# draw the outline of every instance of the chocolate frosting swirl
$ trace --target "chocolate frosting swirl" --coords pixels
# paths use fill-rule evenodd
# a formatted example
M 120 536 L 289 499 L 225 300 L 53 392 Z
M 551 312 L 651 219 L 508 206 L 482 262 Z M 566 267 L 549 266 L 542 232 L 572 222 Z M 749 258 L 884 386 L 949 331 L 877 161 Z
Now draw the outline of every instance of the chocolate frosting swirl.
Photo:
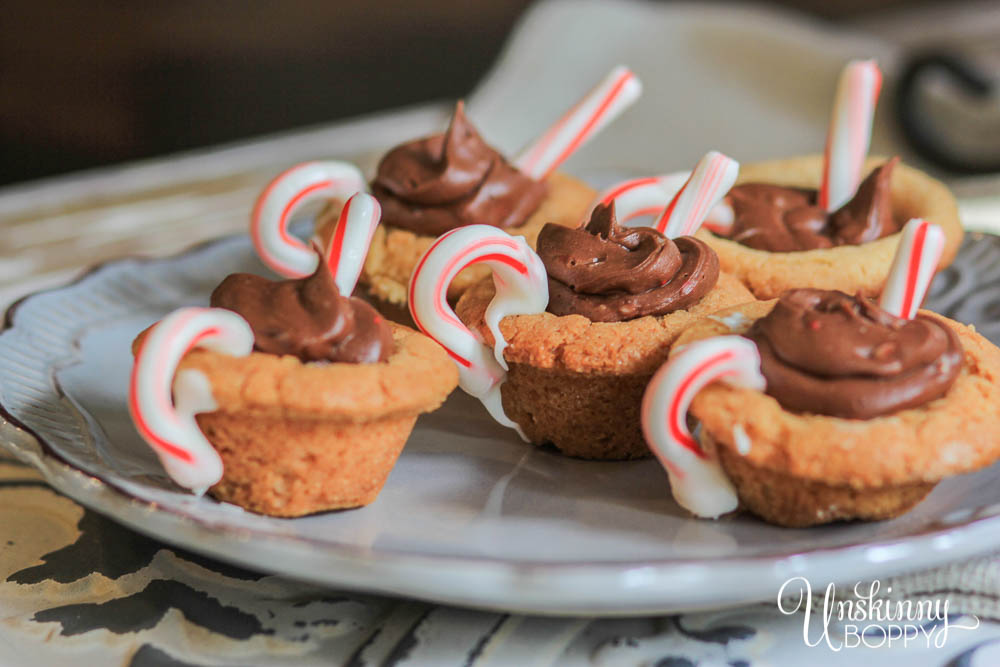
M 392 354 L 393 342 L 391 330 L 383 318 L 368 304 L 357 298 L 341 296 L 325 260 L 320 252 L 321 260 L 316 271 L 310 276 L 300 279 L 273 281 L 257 275 L 242 273 L 231 274 L 212 292 L 211 306 L 232 310 L 246 319 L 254 333 L 256 350 L 277 355 L 294 355 L 304 362 L 317 361 L 368 363 L 386 360 Z
M 775 252 L 797 251 L 867 243 L 899 231 L 901 226 L 893 217 L 890 184 L 892 170 L 899 158 L 894 158 L 871 172 L 859 186 L 855 196 L 837 211 L 828 214 L 817 205 L 817 190 L 756 183 L 750 183 L 734 186 L 725 198 L 734 210 L 734 223 L 727 237 L 748 247 Z
M 505 228 L 523 225 L 544 199 L 547 189 L 545 184 L 534 180 L 508 163 L 501 154 L 487 144 L 465 117 L 463 104 L 459 101 L 447 132 L 402 144 L 391 150 L 382 158 L 372 185 L 373 194 L 382 205 L 382 223 L 429 236 L 436 236 L 454 228 L 471 224 L 485 224 Z
M 618 226 L 613 203 L 595 207 L 589 222 L 574 229 L 550 223 L 544 226 L 538 237 L 537 252 L 547 270 L 550 296 L 548 310 L 557 315 L 580 314 L 593 321 L 611 322 L 627 320 L 647 315 L 662 315 L 694 305 L 716 284 L 719 274 L 718 257 L 706 244 L 690 236 L 671 240 L 653 228 Z
M 960 372 L 964 356 L 960 341 L 953 330 L 922 314 L 911 320 L 897 318 L 862 296 L 852 297 L 842 292 L 813 289 L 796 289 L 784 292 L 770 314 L 754 323 L 746 336 L 757 344 L 761 359 L 761 370 L 767 381 L 767 393 L 776 398 L 786 409 L 852 419 L 868 419 L 921 405 L 944 395 Z

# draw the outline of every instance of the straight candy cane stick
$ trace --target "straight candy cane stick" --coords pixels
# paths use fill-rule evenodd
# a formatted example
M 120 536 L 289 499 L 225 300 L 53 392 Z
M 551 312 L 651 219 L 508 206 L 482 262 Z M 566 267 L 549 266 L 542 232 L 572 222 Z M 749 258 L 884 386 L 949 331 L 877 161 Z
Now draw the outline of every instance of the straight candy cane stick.
M 739 172 L 739 163 L 732 159 L 716 151 L 710 151 L 696 165 L 689 179 L 677 193 L 653 226 L 670 238 L 694 235 L 710 211 L 719 203 L 735 182 Z
M 254 336 L 247 322 L 234 312 L 222 309 L 193 307 L 179 309 L 165 317 L 148 332 L 134 362 L 129 389 L 129 410 L 138 431 L 156 453 L 168 474 L 175 482 L 200 494 L 221 479 L 223 468 L 221 458 L 199 429 L 194 417 L 196 413 L 214 410 L 216 406 L 207 378 L 199 371 L 189 371 L 175 374 L 178 365 L 186 353 L 195 347 L 202 347 L 233 356 L 247 356 L 253 348 Z M 172 389 L 177 398 L 176 405 L 171 401 Z
M 376 228 L 380 221 L 381 207 L 375 198 L 363 192 L 359 192 L 348 200 L 341 211 L 334 233 L 327 250 L 327 261 L 341 295 L 350 295 L 353 291 L 362 270 Z
M 428 249 L 411 277 L 408 302 L 411 314 L 419 329 L 444 347 L 457 364 L 462 389 L 481 400 L 494 418 L 503 425 L 520 430 L 504 413 L 500 400 L 500 386 L 506 377 L 507 365 L 503 357 L 506 342 L 499 328 L 500 321 L 508 315 L 543 313 L 548 303 L 547 275 L 541 261 L 521 236 L 513 237 L 495 227 L 487 225 L 470 225 L 455 229 L 443 235 Z M 496 295 L 486 311 L 485 320 L 496 341 L 493 350 L 485 345 L 456 315 L 447 302 L 447 289 L 457 274 L 467 267 L 484 262 L 493 270 Z
M 642 90 L 641 81 L 627 68 L 619 65 L 614 70 L 516 158 L 515 165 L 522 171 L 536 180 L 543 180 L 577 150 L 638 99 Z
M 333 199 L 345 200 L 356 193 L 365 191 L 366 185 L 362 174 L 354 165 L 344 162 L 303 162 L 278 175 L 262 192 L 252 210 L 250 230 L 255 249 L 264 263 L 278 274 L 291 278 L 299 278 L 312 274 L 318 265 L 316 254 L 304 243 L 289 234 L 287 227 L 294 213 L 309 202 Z
M 882 74 L 874 60 L 850 62 L 845 68 L 839 80 L 824 153 L 824 165 L 817 205 L 827 212 L 835 211 L 852 198 L 862 178 L 861 170 L 869 148 L 876 103 L 881 88 Z
M 901 239 L 879 302 L 881 307 L 896 316 L 907 319 L 913 319 L 921 305 L 935 273 L 943 251 L 945 239 L 941 228 L 924 220 L 915 218 L 908 221 L 904 228 Z
M 641 409 L 642 424 L 647 444 L 667 471 L 673 495 L 679 504 L 697 516 L 714 518 L 737 508 L 738 501 L 734 487 L 717 460 L 704 452 L 687 428 L 687 411 L 694 396 L 706 385 L 721 379 L 736 385 L 759 390 L 764 390 L 765 381 L 759 369 L 760 359 L 755 344 L 741 336 L 721 336 L 690 344 L 674 356 L 656 372 L 646 390 Z

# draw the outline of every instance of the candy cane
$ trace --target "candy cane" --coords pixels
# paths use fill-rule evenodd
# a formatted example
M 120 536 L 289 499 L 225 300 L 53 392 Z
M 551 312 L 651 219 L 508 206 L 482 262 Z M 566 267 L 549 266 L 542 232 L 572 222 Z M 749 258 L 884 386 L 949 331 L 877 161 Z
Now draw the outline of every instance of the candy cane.
M 688 180 L 663 211 L 654 226 L 669 238 L 693 235 L 701 225 L 710 211 L 719 203 L 735 182 L 739 172 L 739 163 L 728 157 L 715 151 L 710 151 L 697 163 Z
M 588 210 L 592 211 L 598 204 L 606 205 L 612 201 L 616 203 L 616 216 L 621 224 L 635 218 L 662 212 L 670 203 L 691 176 L 691 172 L 680 171 L 655 177 L 642 177 L 621 182 L 600 193 Z M 735 214 L 731 205 L 725 202 L 724 198 L 710 209 L 703 222 L 703 226 L 718 234 L 727 235 L 735 219 Z
M 880 299 L 880 307 L 899 317 L 912 320 L 918 311 L 936 271 L 943 249 L 945 240 L 943 231 L 939 226 L 920 219 L 915 218 L 908 221 L 904 228 L 887 280 Z
M 316 269 L 318 262 L 316 255 L 306 244 L 290 235 L 287 228 L 293 213 L 307 203 L 318 200 L 337 199 L 345 200 L 356 193 L 365 191 L 366 186 L 362 173 L 348 162 L 304 162 L 285 171 L 269 183 L 258 198 L 252 211 L 250 230 L 255 249 L 266 265 L 283 276 L 297 278 L 309 275 Z
M 839 80 L 824 153 L 824 166 L 817 204 L 826 211 L 835 211 L 852 198 L 861 180 L 861 171 L 870 143 L 875 106 L 881 88 L 882 74 L 874 60 L 850 62 L 843 71 Z
M 376 228 L 380 221 L 381 213 L 381 206 L 374 197 L 363 192 L 358 192 L 347 201 L 341 211 L 333 236 L 327 249 L 327 262 L 341 295 L 351 295 L 360 275 Z
M 638 217 L 657 214 L 665 208 L 688 179 L 690 173 L 683 171 L 655 176 L 638 178 L 624 181 L 610 187 L 599 194 L 590 208 L 591 212 L 597 205 L 607 205 L 614 201 L 617 220 L 622 223 Z
M 731 204 L 726 202 L 724 197 L 723 200 L 717 203 L 708 213 L 703 223 L 704 227 L 717 234 L 725 236 L 729 235 L 735 220 L 735 212 Z
M 513 237 L 495 227 L 487 225 L 469 225 L 448 232 L 437 239 L 420 260 L 410 280 L 408 301 L 411 314 L 419 329 L 443 346 L 458 366 L 461 387 L 468 393 L 480 399 L 494 418 L 503 425 L 520 430 L 518 426 L 505 415 L 500 400 L 500 386 L 506 377 L 507 365 L 502 353 L 507 344 L 499 328 L 500 321 L 506 316 L 516 314 L 532 314 L 544 312 L 548 302 L 547 274 L 541 261 L 521 236 Z M 495 344 L 492 350 L 461 322 L 447 302 L 447 289 L 457 273 L 476 263 L 486 263 L 493 271 L 496 295 L 486 311 L 485 320 L 494 337 Z
M 638 99 L 642 90 L 641 81 L 627 68 L 620 65 L 559 119 L 556 123 L 523 151 L 515 161 L 516 167 L 537 180 L 544 179 L 571 155 Z
M 175 373 L 178 365 L 185 354 L 194 347 L 202 347 L 233 356 L 247 356 L 253 348 L 254 336 L 248 323 L 236 313 L 225 309 L 190 307 L 174 311 L 149 330 L 135 360 L 130 381 L 129 410 L 138 431 L 156 453 L 169 476 L 180 485 L 200 494 L 221 479 L 223 466 L 220 456 L 199 429 L 194 417 L 196 413 L 212 411 L 217 408 L 208 379 L 200 371 L 191 370 Z M 177 401 L 171 401 L 172 388 Z
M 673 495 L 679 504 L 697 516 L 713 518 L 737 508 L 737 498 L 735 489 L 716 459 L 708 455 L 691 435 L 686 422 L 688 409 L 694 396 L 706 385 L 721 379 L 736 385 L 759 390 L 764 390 L 765 381 L 759 369 L 760 359 L 755 344 L 741 336 L 721 336 L 696 342 L 686 346 L 658 370 L 645 392 L 641 409 L 642 426 L 648 444 L 668 473 Z

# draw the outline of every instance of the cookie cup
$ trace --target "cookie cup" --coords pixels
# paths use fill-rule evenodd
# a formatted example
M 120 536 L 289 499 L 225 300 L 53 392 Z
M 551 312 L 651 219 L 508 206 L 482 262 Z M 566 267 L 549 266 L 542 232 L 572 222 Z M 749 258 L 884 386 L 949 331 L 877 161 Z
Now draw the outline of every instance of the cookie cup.
M 438 237 L 421 235 L 412 231 L 383 224 L 376 228 L 360 279 L 373 303 L 388 316 L 398 320 L 409 321 L 409 314 L 406 310 L 408 282 L 421 257 Z M 505 230 L 514 235 L 523 235 L 533 249 L 541 227 L 550 222 L 566 226 L 577 226 L 596 196 L 595 191 L 580 180 L 555 171 L 547 180 L 548 193 L 539 207 L 522 226 Z M 448 288 L 448 300 L 453 303 L 472 285 L 489 276 L 490 269 L 483 265 L 475 265 L 459 273 Z M 325 245 L 332 238 L 342 203 L 333 201 L 317 218 L 316 234 Z
M 695 235 L 711 246 L 718 254 L 722 270 L 737 276 L 759 299 L 771 299 L 792 288 L 836 289 L 851 294 L 859 292 L 867 296 L 876 296 L 881 293 L 902 236 L 901 232 L 864 244 L 794 252 L 772 252 L 750 248 L 702 229 Z M 952 262 L 962 241 L 963 233 L 954 196 L 944 184 L 909 166 L 899 163 L 894 168 L 891 179 L 891 193 L 894 218 L 903 225 L 911 218 L 923 218 L 940 226 L 946 237 L 938 269 L 944 268 Z M 767 183 L 787 186 L 817 188 L 822 177 L 823 161 L 822 154 L 742 165 L 737 183 Z M 863 173 L 867 174 L 888 159 L 881 157 L 870 157 L 864 162 Z
M 736 489 L 742 506 L 770 523 L 790 527 L 803 527 L 850 519 L 876 520 L 897 517 L 919 503 L 942 478 L 979 469 L 1000 458 L 1000 384 L 1000 350 L 969 327 L 926 311 L 921 312 L 957 332 L 965 353 L 961 372 L 945 396 L 915 408 L 863 421 L 787 411 L 775 399 L 762 392 L 716 382 L 701 390 L 692 401 L 689 414 L 701 423 L 700 441 L 705 451 L 714 452 Z M 745 333 L 753 322 L 771 312 L 776 300 L 747 304 L 718 312 L 690 327 L 677 339 L 674 348 L 713 336 Z
M 200 371 L 210 382 L 217 410 L 196 416 L 199 427 L 221 456 L 224 468 L 222 479 L 208 491 L 215 498 L 267 516 L 292 517 L 365 505 L 375 500 L 400 453 L 419 414 L 436 409 L 457 385 L 457 372 L 452 361 L 436 343 L 405 327 L 392 325 L 395 350 L 386 362 L 365 364 L 331 363 L 304 363 L 295 357 L 253 352 L 245 357 L 235 357 L 199 348 L 189 351 L 177 369 Z M 145 331 L 133 344 L 133 351 L 139 350 Z
M 566 455 L 588 459 L 615 460 L 640 458 L 650 455 L 641 431 L 640 410 L 643 393 L 654 372 L 666 359 L 675 340 L 690 324 L 719 309 L 754 299 L 750 292 L 734 277 L 721 273 L 717 284 L 695 307 L 661 316 L 647 316 L 624 322 L 594 322 L 581 315 L 558 316 L 548 313 L 505 317 L 499 327 L 508 344 L 503 353 L 510 370 L 500 390 L 505 415 L 516 422 L 533 444 L 552 444 Z M 483 280 L 468 290 L 457 303 L 456 314 L 490 346 L 494 338 L 485 323 L 485 312 L 495 293 L 492 279 Z

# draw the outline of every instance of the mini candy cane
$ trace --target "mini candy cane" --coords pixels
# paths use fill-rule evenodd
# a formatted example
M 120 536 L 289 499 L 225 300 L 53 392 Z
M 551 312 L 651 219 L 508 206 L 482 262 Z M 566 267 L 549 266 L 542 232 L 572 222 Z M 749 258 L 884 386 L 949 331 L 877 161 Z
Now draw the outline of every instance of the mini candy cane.
M 513 237 L 495 227 L 487 225 L 469 225 L 448 232 L 437 239 L 420 260 L 410 280 L 408 301 L 411 314 L 419 329 L 443 346 L 457 364 L 462 389 L 481 400 L 492 416 L 501 424 L 516 429 L 523 436 L 518 426 L 505 415 L 500 401 L 500 386 L 506 377 L 507 365 L 502 353 L 507 344 L 500 331 L 499 324 L 504 317 L 514 314 L 532 314 L 544 312 L 548 302 L 547 274 L 541 261 L 521 236 Z M 457 274 L 468 266 L 485 262 L 493 271 L 496 295 L 486 311 L 485 320 L 494 337 L 495 343 L 493 351 L 461 322 L 447 302 L 447 289 Z
M 366 185 L 360 170 L 350 163 L 329 161 L 325 162 L 307 162 L 292 167 L 275 178 L 262 192 L 254 206 L 251 216 L 251 236 L 257 253 L 272 270 L 286 277 L 299 278 L 309 275 L 315 270 L 318 263 L 317 255 L 304 243 L 288 234 L 287 227 L 293 213 L 308 202 L 331 199 L 345 200 L 356 193 L 365 191 Z
M 704 227 L 717 234 L 728 236 L 735 221 L 735 212 L 731 204 L 725 201 L 725 197 L 710 210 L 703 223 Z
M 739 163 L 724 155 L 715 151 L 710 151 L 698 162 L 687 181 L 663 211 L 654 226 L 669 238 L 675 238 L 694 234 L 708 215 L 735 183 L 739 170 Z
M 710 458 L 691 435 L 686 422 L 688 408 L 694 396 L 706 385 L 721 379 L 736 385 L 759 390 L 764 390 L 765 381 L 759 369 L 760 359 L 755 344 L 741 336 L 721 336 L 693 343 L 685 347 L 658 370 L 645 392 L 641 409 L 642 426 L 648 445 L 667 471 L 674 497 L 681 506 L 698 516 L 714 518 L 737 508 L 737 496 L 732 484 L 715 458 Z
M 880 299 L 880 306 L 898 317 L 912 320 L 918 311 L 935 273 L 943 250 L 945 238 L 941 228 L 924 220 L 915 218 L 908 221 L 904 228 L 887 280 Z
M 637 178 L 621 182 L 600 193 L 591 206 L 591 211 L 598 205 L 607 205 L 614 201 L 617 220 L 622 223 L 641 216 L 658 214 L 666 207 L 690 176 L 690 172 L 682 171 L 657 176 Z
M 515 161 L 515 165 L 522 171 L 537 180 L 544 179 L 578 149 L 639 98 L 642 90 L 641 81 L 627 68 L 620 65 L 559 119 L 556 123 L 521 153 Z
M 327 262 L 341 295 L 350 295 L 353 291 L 361 272 L 376 228 L 380 221 L 381 213 L 381 206 L 374 197 L 363 192 L 358 192 L 347 201 L 340 213 L 333 237 L 327 250 Z
M 129 396 L 129 410 L 140 435 L 149 443 L 168 473 L 179 485 L 190 489 L 199 495 L 222 478 L 223 466 L 221 458 L 199 429 L 194 417 L 196 413 L 212 411 L 217 407 L 207 378 L 200 371 L 188 370 L 175 374 L 178 365 L 185 354 L 196 346 L 235 356 L 247 356 L 253 348 L 254 336 L 248 323 L 234 312 L 222 309 L 191 307 L 180 309 L 168 315 L 149 331 L 136 357 L 131 377 Z M 177 401 L 170 401 L 172 387 Z
M 845 68 L 839 80 L 824 155 L 824 166 L 817 204 L 824 210 L 830 212 L 837 210 L 853 196 L 861 180 L 861 171 L 870 143 L 875 106 L 881 88 L 882 74 L 874 60 L 850 62 Z

